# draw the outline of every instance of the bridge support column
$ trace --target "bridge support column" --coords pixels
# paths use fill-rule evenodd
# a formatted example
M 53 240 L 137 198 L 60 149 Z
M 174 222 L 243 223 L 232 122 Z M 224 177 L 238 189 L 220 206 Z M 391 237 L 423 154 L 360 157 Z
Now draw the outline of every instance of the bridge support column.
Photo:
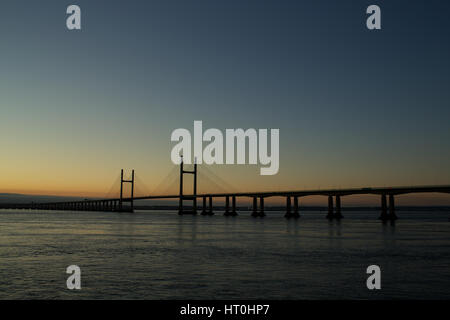
M 230 212 L 229 203 L 229 196 L 227 196 L 226 199 L 226 210 L 224 214 L 226 216 L 235 216 L 237 215 L 236 208 L 236 196 L 231 196 L 232 200 L 232 205 L 231 210 Z
M 260 208 L 259 217 L 263 217 L 265 216 L 264 205 L 264 197 L 261 196 L 260 199 Z
M 230 215 L 229 204 L 229 196 L 226 196 L 225 207 L 225 211 L 224 215 L 226 216 L 230 216 L 231 214 Z
M 291 209 L 291 198 L 292 197 L 288 196 L 286 198 L 286 209 L 285 218 L 290 218 L 292 216 Z
M 389 196 L 389 220 L 393 220 L 392 221 L 397 219 L 397 217 L 395 213 L 395 207 L 394 196 L 395 195 L 391 194 Z
M 257 203 L 257 198 L 255 197 L 253 197 L 253 206 L 252 215 L 253 217 L 257 217 L 258 216 Z
M 328 197 L 328 213 L 326 217 L 328 219 L 333 219 L 333 198 L 330 194 Z
M 212 196 L 209 196 L 209 208 L 208 215 L 214 215 L 213 208 L 213 203 Z
M 206 206 L 207 208 L 206 201 L 206 197 L 204 197 L 206 196 L 202 197 L 202 210 L 201 215 L 207 215 L 207 210 Z
M 231 215 L 233 216 L 237 216 L 236 205 L 236 196 L 232 196 L 232 210 Z
M 294 198 L 294 210 L 293 217 L 295 218 L 299 218 L 300 216 L 299 211 L 299 207 L 298 198 L 296 195 Z
M 339 219 L 343 218 L 341 211 L 341 199 L 340 195 L 336 195 L 336 211 L 334 217 L 334 218 Z
M 385 221 L 389 219 L 387 211 L 387 201 L 386 194 L 382 194 L 381 197 L 381 213 L 379 219 L 383 221 Z
M 287 208 L 285 216 L 287 218 L 298 218 L 300 217 L 299 213 L 298 198 L 299 197 L 295 196 L 293 197 L 294 207 L 292 212 L 291 203 L 291 197 L 287 197 L 287 204 L 286 206 Z

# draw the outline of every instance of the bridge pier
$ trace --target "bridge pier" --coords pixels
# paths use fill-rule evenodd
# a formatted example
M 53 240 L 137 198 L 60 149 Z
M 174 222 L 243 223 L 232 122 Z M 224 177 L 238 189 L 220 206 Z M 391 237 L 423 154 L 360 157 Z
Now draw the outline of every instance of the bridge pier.
M 253 197 L 253 201 L 252 214 L 251 213 L 252 217 L 256 217 L 258 216 L 257 203 L 257 198 L 255 197 Z
M 229 196 L 226 196 L 225 199 L 225 211 L 224 215 L 227 216 L 231 215 L 230 214 L 229 209 Z
M 334 215 L 334 218 L 338 219 L 338 220 L 342 218 L 343 218 L 343 216 L 341 212 L 341 199 L 340 195 L 336 195 L 336 211 Z
M 225 211 L 224 215 L 227 216 L 235 216 L 237 215 L 236 210 L 236 196 L 231 196 L 232 200 L 232 207 L 230 212 L 229 201 L 229 196 L 226 196 L 226 202 Z
M 207 213 L 206 206 L 207 208 L 206 202 L 206 198 L 204 195 L 202 198 L 202 210 L 201 215 L 207 215 Z
M 294 203 L 293 213 L 291 210 L 291 202 L 290 197 L 287 197 L 287 208 L 285 216 L 287 218 L 298 218 L 300 217 L 299 212 L 298 197 L 296 196 L 293 197 Z
M 209 208 L 208 215 L 214 215 L 213 208 L 213 203 L 212 196 L 209 196 Z
M 233 216 L 237 216 L 236 205 L 236 196 L 232 196 L 232 208 L 231 215 Z
M 202 210 L 201 215 L 213 215 L 212 202 L 212 196 L 209 196 L 208 198 L 209 202 L 209 206 L 207 208 L 207 198 L 208 197 L 204 196 L 202 198 Z
M 386 194 L 382 194 L 381 197 L 381 213 L 379 219 L 383 221 L 385 221 L 389 219 L 389 217 L 387 211 L 387 203 Z
M 295 196 L 294 199 L 294 212 L 293 216 L 294 218 L 298 218 L 300 217 L 299 210 L 299 204 L 298 200 L 299 201 L 297 196 Z
M 393 220 L 392 221 L 397 219 L 397 217 L 395 213 L 395 209 L 394 196 L 395 195 L 391 194 L 389 196 L 389 220 Z
M 333 198 L 330 194 L 328 197 L 328 213 L 326 217 L 326 218 L 330 220 L 333 219 Z
M 260 196 L 260 207 L 258 212 L 257 203 L 257 197 L 253 197 L 253 206 L 252 217 L 263 217 L 265 216 L 264 207 L 264 197 L 262 196 Z
M 285 216 L 286 218 L 290 218 L 292 214 L 291 211 L 291 198 L 292 197 L 288 196 L 286 198 L 286 211 Z
M 264 197 L 261 196 L 260 199 L 260 208 L 259 217 L 263 217 L 265 216 L 264 205 Z

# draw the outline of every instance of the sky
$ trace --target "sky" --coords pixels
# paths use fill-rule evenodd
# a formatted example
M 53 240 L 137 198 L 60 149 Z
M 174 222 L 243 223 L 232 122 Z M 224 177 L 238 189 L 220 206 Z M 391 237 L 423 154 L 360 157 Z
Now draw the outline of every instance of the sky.
M 450 184 L 450 62 L 449 23 L 450 3 L 446 1 L 278 1 L 229 0 L 93 1 L 42 1 L 2 0 L 0 8 L 0 192 L 89 196 L 103 196 L 113 187 L 122 168 L 129 174 L 131 168 L 150 191 L 165 182 L 164 178 L 174 167 L 170 159 L 172 131 L 178 128 L 193 130 L 193 120 L 203 120 L 203 128 L 278 128 L 280 132 L 280 168 L 277 175 L 261 177 L 258 165 L 216 165 L 209 167 L 236 190 L 242 191 Z M 82 30 L 69 31 L 66 27 L 66 8 L 72 4 L 80 5 Z M 366 8 L 372 4 L 380 5 L 382 30 L 366 29 Z M 450 203 L 449 195 L 419 197 L 426 203 Z

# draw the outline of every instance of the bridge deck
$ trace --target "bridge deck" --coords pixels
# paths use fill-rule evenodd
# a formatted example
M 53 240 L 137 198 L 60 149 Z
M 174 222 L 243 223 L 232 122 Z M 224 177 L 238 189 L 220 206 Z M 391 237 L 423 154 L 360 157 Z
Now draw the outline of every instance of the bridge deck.
M 183 195 L 183 199 L 190 199 L 208 197 L 256 197 L 261 198 L 281 196 L 292 197 L 302 197 L 318 195 L 329 196 L 344 196 L 361 194 L 388 195 L 396 195 L 412 193 L 450 193 L 450 185 L 446 185 L 442 186 L 425 186 L 381 187 L 375 187 L 339 189 L 323 189 L 311 190 L 277 191 L 251 192 L 212 193 L 203 193 L 195 195 Z M 178 199 L 180 195 L 148 195 L 150 196 L 145 196 L 130 198 L 122 198 L 122 201 L 159 199 Z M 73 201 L 53 202 L 47 202 L 44 204 L 84 203 L 89 203 L 101 201 L 120 201 L 120 198 L 108 198 L 106 199 L 94 199 Z

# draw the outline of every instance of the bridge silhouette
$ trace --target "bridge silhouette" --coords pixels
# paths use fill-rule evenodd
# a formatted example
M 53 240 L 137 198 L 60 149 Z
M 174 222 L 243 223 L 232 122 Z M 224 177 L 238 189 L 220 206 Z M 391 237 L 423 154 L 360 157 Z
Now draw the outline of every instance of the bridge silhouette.
M 3 205 L 2 208 L 17 209 L 48 210 L 93 211 L 116 212 L 134 212 L 134 201 L 139 200 L 164 199 L 178 199 L 178 215 L 192 214 L 213 215 L 213 198 L 225 198 L 225 216 L 237 216 L 236 198 L 252 198 L 252 204 L 251 217 L 265 217 L 264 199 L 271 197 L 286 197 L 286 207 L 285 218 L 300 218 L 300 198 L 310 196 L 328 196 L 328 206 L 327 219 L 342 219 L 341 197 L 352 195 L 379 195 L 381 202 L 381 213 L 379 219 L 384 221 L 398 219 L 395 210 L 395 196 L 412 193 L 445 193 L 450 194 L 450 185 L 429 186 L 390 187 L 334 189 L 306 190 L 273 191 L 253 192 L 197 193 L 198 164 L 194 163 L 193 170 L 186 170 L 181 160 L 179 172 L 179 194 L 159 195 L 135 196 L 135 175 L 133 169 L 131 179 L 124 179 L 124 172 L 122 168 L 120 179 L 120 196 L 116 198 L 94 199 L 88 199 L 76 201 L 69 201 Z M 193 174 L 193 194 L 184 194 L 183 178 L 184 174 Z M 124 196 L 124 185 L 127 183 L 131 184 L 130 196 Z M 185 206 L 184 201 L 192 201 L 192 206 Z M 202 199 L 202 207 L 198 208 L 198 199 Z M 128 207 L 123 204 L 129 203 Z

